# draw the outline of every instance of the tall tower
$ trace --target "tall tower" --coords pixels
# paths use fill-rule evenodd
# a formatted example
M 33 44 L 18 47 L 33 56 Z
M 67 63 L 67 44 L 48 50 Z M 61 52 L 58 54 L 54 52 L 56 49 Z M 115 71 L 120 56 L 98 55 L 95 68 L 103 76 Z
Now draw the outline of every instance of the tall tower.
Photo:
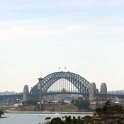
M 102 83 L 100 89 L 100 93 L 103 94 L 107 94 L 107 87 L 106 83 Z
M 27 95 L 29 94 L 29 90 L 28 85 L 25 85 L 23 91 L 23 101 L 27 101 L 28 100 L 28 96 Z
M 89 100 L 94 100 L 95 96 L 96 92 L 97 93 L 96 85 L 93 81 L 93 83 L 90 83 L 89 88 Z

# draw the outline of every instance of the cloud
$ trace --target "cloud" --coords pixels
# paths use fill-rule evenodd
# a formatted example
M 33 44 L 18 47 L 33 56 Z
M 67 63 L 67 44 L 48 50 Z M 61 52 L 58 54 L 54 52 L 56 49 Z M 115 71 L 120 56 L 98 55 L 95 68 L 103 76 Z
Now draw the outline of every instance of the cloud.
M 115 24 L 109 25 L 100 23 L 86 22 L 86 21 L 78 23 L 77 22 L 73 22 L 69 24 L 67 23 L 59 22 L 55 22 L 51 21 L 51 23 L 47 22 L 39 22 L 36 20 L 29 20 L 25 21 L 16 21 L 0 22 L 0 41 L 7 41 L 7 42 L 11 41 L 15 41 L 17 42 L 21 40 L 25 42 L 27 40 L 38 39 L 43 39 L 47 37 L 47 38 L 60 37 L 61 40 L 61 37 L 67 37 L 65 36 L 72 37 L 91 37 L 103 35 L 109 35 L 114 37 L 114 35 L 118 35 L 123 36 L 124 30 L 124 25 L 113 25 Z
M 124 1 L 122 0 L 106 0 L 102 1 L 96 0 L 75 0 L 77 1 L 73 0 L 66 0 L 60 1 L 54 0 L 52 1 L 48 0 L 42 1 L 44 0 L 36 0 L 38 1 L 30 0 L 19 0 L 17 1 L 13 0 L 9 1 L 11 0 L 0 1 L 0 10 L 18 10 L 35 9 L 45 9 L 49 10 L 47 9 L 61 8 L 65 9 L 66 8 L 88 8 L 103 7 L 122 6 L 124 5 Z

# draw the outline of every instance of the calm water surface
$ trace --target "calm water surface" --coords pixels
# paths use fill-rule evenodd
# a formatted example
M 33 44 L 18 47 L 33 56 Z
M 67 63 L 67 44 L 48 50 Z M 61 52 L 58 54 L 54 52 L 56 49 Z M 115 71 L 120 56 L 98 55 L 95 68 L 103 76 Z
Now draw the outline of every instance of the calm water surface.
M 55 117 L 71 116 L 73 117 L 73 116 L 77 117 L 80 116 L 82 117 L 88 115 L 93 115 L 90 113 L 76 114 L 14 114 L 10 113 L 9 115 L 9 113 L 5 113 L 4 116 L 5 117 L 7 118 L 0 118 L 0 124 L 37 124 L 39 123 L 44 124 L 46 122 L 45 118 L 48 117 L 54 118 Z

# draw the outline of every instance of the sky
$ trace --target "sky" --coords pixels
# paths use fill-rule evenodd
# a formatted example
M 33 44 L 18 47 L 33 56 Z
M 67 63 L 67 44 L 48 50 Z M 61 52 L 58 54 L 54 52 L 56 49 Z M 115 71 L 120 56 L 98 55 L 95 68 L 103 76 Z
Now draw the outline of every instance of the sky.
M 101 83 L 107 83 L 108 91 L 115 90 L 124 90 L 124 0 L 0 0 L 0 92 L 9 91 L 22 92 L 24 85 L 28 85 L 31 89 L 38 81 L 38 77 L 44 77 L 49 74 L 58 71 L 68 71 L 73 72 L 80 75 L 86 79 L 90 82 L 95 82 L 98 89 L 100 88 Z M 63 68 L 66 67 L 66 70 Z

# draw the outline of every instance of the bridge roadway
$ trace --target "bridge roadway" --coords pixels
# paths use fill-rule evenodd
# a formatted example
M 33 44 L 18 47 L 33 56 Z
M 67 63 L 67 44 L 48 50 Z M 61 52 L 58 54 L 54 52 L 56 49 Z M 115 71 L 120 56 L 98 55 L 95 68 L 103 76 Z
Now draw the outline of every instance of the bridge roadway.
M 62 92 L 56 91 L 58 92 L 47 92 L 43 95 L 51 95 L 64 94 L 75 94 L 82 95 L 80 94 L 82 93 L 76 92 L 72 92 L 74 93 L 70 92 L 65 91 L 67 92 Z M 85 93 L 86 94 L 82 94 L 83 95 L 89 95 Z
M 124 99 L 124 94 L 99 94 L 99 93 L 95 95 L 96 97 L 103 98 L 114 98 L 118 97 L 119 98 Z M 81 95 L 85 95 L 89 96 L 89 94 L 85 93 L 82 94 L 78 92 L 72 92 L 74 93 L 70 92 L 48 92 L 43 95 L 51 95 L 64 94 L 72 94 Z
M 3 103 L 18 103 L 22 101 L 23 99 L 23 94 L 21 93 L 17 94 L 9 95 L 0 95 L 0 104 Z M 124 94 L 97 94 L 95 95 L 98 99 L 98 97 L 101 98 L 114 98 L 118 97 L 119 98 L 124 99 Z M 64 94 L 75 94 L 82 95 L 78 92 L 72 92 L 74 93 L 70 92 L 48 92 L 43 95 L 46 96 L 44 95 L 49 95 Z M 28 98 L 31 99 L 35 99 L 35 100 L 39 98 L 39 95 L 37 94 L 28 94 Z M 87 94 L 81 94 L 84 95 L 89 95 Z

